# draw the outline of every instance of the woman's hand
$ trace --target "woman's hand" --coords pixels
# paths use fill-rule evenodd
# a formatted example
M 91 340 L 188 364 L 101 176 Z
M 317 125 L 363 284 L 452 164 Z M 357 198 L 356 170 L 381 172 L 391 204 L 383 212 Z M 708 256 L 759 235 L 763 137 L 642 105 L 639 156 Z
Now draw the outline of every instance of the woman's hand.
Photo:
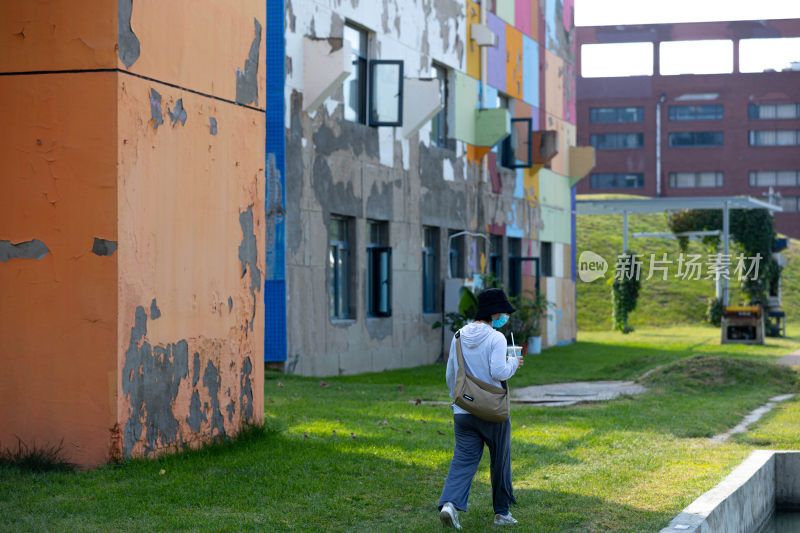
M 522 355 L 518 355 L 520 356 L 517 356 L 518 362 L 518 367 L 522 367 L 524 363 L 524 360 Z

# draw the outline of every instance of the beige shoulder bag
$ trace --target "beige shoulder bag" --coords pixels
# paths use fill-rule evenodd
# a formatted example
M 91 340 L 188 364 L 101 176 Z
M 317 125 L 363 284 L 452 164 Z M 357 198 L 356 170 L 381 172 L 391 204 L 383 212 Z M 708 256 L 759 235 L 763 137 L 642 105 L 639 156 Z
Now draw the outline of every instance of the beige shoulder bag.
M 502 389 L 480 380 L 466 373 L 460 338 L 461 333 L 459 330 L 456 334 L 456 348 L 458 360 L 458 367 L 454 392 L 454 403 L 482 420 L 493 422 L 503 422 L 509 418 L 510 413 L 509 390 L 506 382 L 502 381 Z

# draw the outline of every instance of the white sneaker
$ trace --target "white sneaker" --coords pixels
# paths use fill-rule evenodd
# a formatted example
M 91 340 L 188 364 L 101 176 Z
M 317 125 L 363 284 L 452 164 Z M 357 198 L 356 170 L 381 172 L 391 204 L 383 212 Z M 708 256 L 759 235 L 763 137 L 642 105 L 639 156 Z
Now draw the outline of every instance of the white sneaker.
M 446 502 L 443 506 L 440 512 L 440 519 L 444 527 L 453 528 L 457 530 L 461 530 L 462 529 L 459 523 L 458 518 L 458 513 L 456 509 L 452 503 Z
M 509 511 L 506 515 L 495 514 L 494 525 L 504 526 L 507 525 L 513 525 L 518 523 L 518 521 L 512 517 L 511 513 Z

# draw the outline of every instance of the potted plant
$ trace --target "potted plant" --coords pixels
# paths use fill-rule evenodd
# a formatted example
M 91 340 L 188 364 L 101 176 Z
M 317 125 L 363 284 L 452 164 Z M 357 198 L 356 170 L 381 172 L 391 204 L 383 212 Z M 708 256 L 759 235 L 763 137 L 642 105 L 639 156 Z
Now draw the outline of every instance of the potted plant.
M 527 345 L 524 353 L 532 355 L 541 353 L 541 320 L 547 317 L 548 308 L 554 306 L 542 295 L 526 291 L 510 299 L 517 311 L 511 315 L 507 327 L 514 334 L 514 338 Z

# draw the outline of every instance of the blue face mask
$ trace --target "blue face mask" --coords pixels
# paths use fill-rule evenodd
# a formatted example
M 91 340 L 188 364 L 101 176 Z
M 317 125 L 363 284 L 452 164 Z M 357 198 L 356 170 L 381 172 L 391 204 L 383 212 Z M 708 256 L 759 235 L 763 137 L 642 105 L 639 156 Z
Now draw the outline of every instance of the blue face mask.
M 500 328 L 504 326 L 507 322 L 509 318 L 509 314 L 501 314 L 501 316 L 497 319 L 493 319 L 492 322 L 492 326 L 495 328 Z

